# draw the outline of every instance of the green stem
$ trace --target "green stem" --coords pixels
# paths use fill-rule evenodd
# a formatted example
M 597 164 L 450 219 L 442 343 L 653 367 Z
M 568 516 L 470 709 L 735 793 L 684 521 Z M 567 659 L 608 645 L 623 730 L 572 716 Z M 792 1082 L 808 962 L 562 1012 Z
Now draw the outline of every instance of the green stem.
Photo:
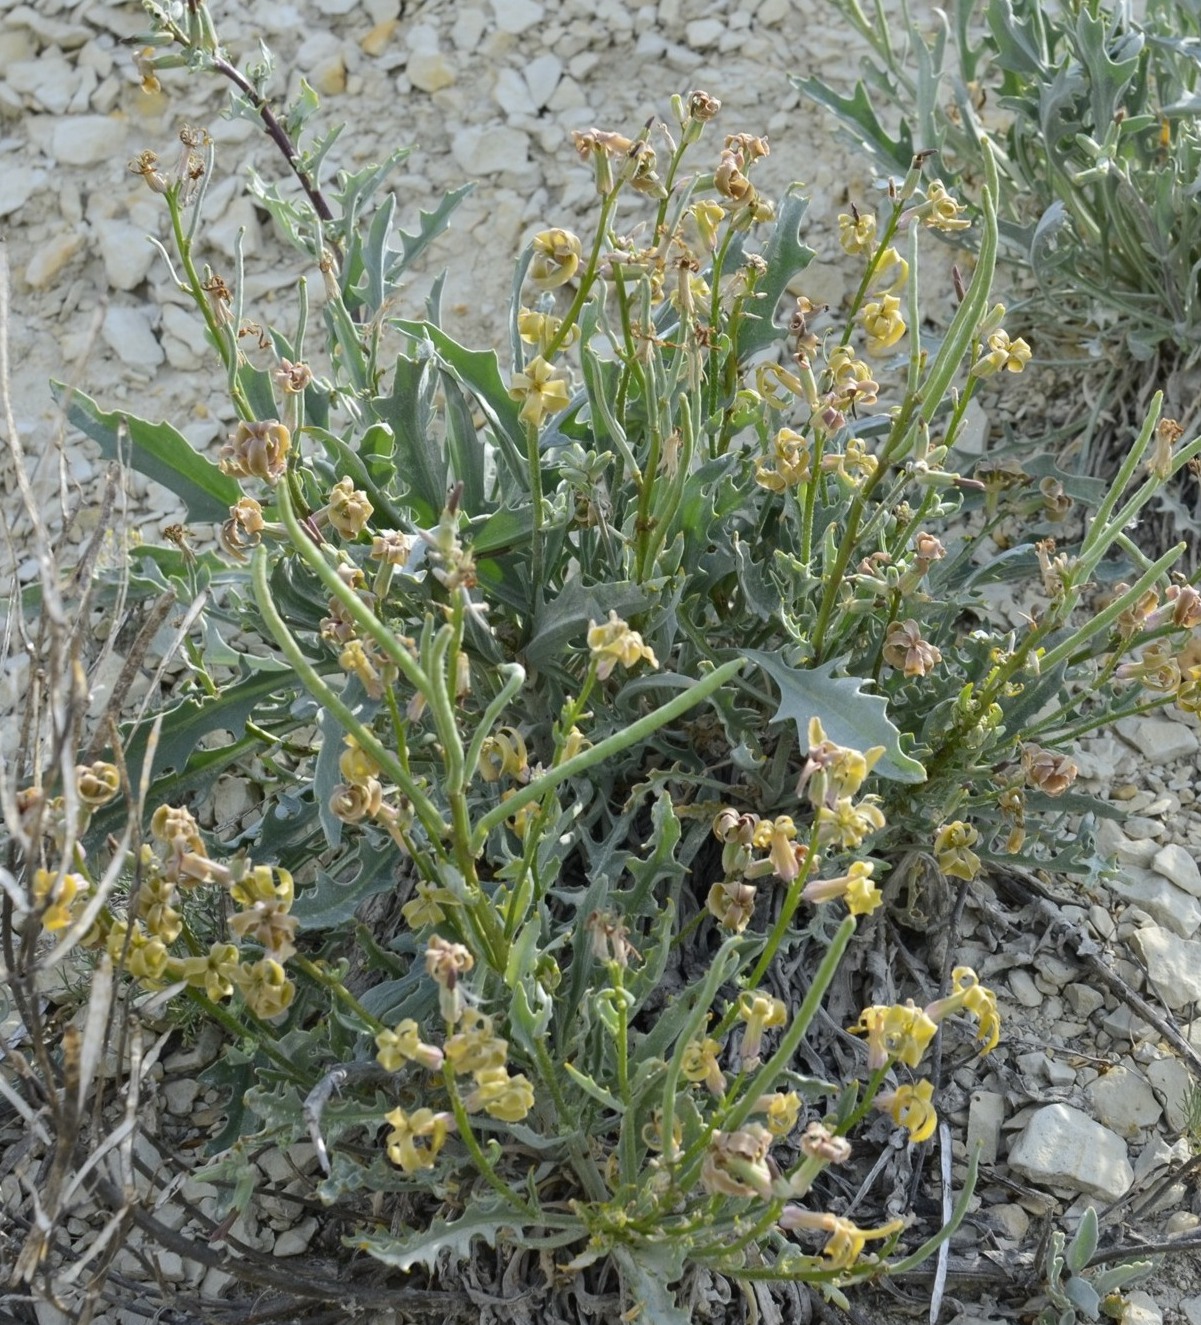
M 200 989 L 188 986 L 184 992 L 191 1002 L 202 1008 L 211 1019 L 221 1025 L 235 1040 L 250 1040 L 293 1080 L 304 1083 L 308 1080 L 291 1059 L 277 1047 L 258 1025 L 248 1025 L 240 1021 L 228 1010 L 207 997 Z
M 543 490 L 538 426 L 531 422 L 526 422 L 526 454 L 532 518 L 531 541 L 531 582 L 535 612 L 544 600 L 543 565 Z
M 1108 629 L 1126 609 L 1136 602 L 1187 550 L 1187 545 L 1182 542 L 1171 549 L 1145 571 L 1132 587 L 1058 646 L 1047 653 L 1040 659 L 1040 669 L 1049 670 L 1078 650 L 1089 640 Z
M 291 965 L 303 972 L 312 980 L 324 988 L 365 1024 L 374 1035 L 389 1028 L 365 1009 L 362 1005 L 346 988 L 341 981 L 309 959 L 295 953 L 289 960 Z
M 548 790 L 571 778 L 576 777 L 625 749 L 642 742 L 653 733 L 701 703 L 739 672 L 744 664 L 745 659 L 733 659 L 693 683 L 688 689 L 649 714 L 561 764 L 548 770 L 484 815 L 477 824 L 472 841 L 473 855 L 482 850 L 488 834 L 525 805 L 539 798 Z
M 215 317 L 193 261 L 190 242 L 184 231 L 178 188 L 173 186 L 166 195 L 174 242 L 187 278 L 190 293 L 204 319 L 211 341 L 219 354 L 229 377 L 233 402 L 240 418 L 247 421 L 255 419 L 254 412 L 236 378 L 235 369 L 236 351 L 230 349 L 230 345 Z
M 438 810 L 390 751 L 354 715 L 349 708 L 316 672 L 277 612 L 267 581 L 267 555 L 265 547 L 256 549 L 252 564 L 252 580 L 256 600 L 265 624 L 306 690 L 336 717 L 342 725 L 393 780 L 413 805 L 414 810 L 434 843 L 442 840 L 450 833 Z
M 600 254 L 608 232 L 610 222 L 620 190 L 620 184 L 604 197 L 593 246 L 589 261 L 574 298 L 556 333 L 552 338 L 543 354 L 544 359 L 549 362 L 562 345 L 571 329 L 577 322 L 589 293 L 596 280 Z
M 778 1076 L 790 1066 L 830 984 L 833 980 L 846 949 L 856 929 L 856 918 L 849 914 L 839 926 L 805 996 L 790 1025 L 781 1037 L 777 1050 L 752 1077 L 740 1102 L 728 1111 L 723 1121 L 725 1130 L 737 1130 L 752 1113 L 758 1098 L 771 1091 Z
M 329 593 L 336 598 L 357 626 L 375 641 L 413 688 L 424 696 L 427 702 L 432 702 L 431 684 L 406 647 L 370 609 L 356 592 L 344 583 L 307 531 L 300 524 L 293 505 L 292 495 L 287 484 L 279 483 L 275 489 L 279 511 L 297 554 L 312 569 Z
M 774 959 L 802 899 L 803 892 L 814 864 L 819 857 L 818 826 L 815 822 L 811 835 L 808 853 L 797 877 L 790 882 L 780 913 L 768 939 L 767 944 L 749 978 L 747 987 L 753 990 L 757 987 Z
M 578 1176 L 590 1200 L 605 1203 L 609 1198 L 609 1192 L 593 1157 L 588 1148 L 587 1140 L 573 1127 L 574 1135 L 567 1135 L 564 1139 Z M 533 1044 L 535 1058 L 539 1073 L 551 1095 L 560 1129 L 570 1127 L 573 1116 L 559 1087 L 558 1072 L 548 1053 L 544 1039 L 535 1037 Z
M 477 1138 L 459 1093 L 452 1066 L 448 1062 L 443 1065 L 443 1078 L 456 1122 L 457 1130 L 478 1170 L 493 1189 L 509 1204 L 526 1216 L 533 1217 L 536 1213 L 499 1175 L 484 1153 Z

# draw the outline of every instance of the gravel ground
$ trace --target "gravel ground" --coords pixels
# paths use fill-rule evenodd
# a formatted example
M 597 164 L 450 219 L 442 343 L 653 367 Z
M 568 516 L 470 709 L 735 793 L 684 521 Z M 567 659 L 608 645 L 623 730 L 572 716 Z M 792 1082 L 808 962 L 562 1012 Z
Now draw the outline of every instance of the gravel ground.
M 446 267 L 446 329 L 469 344 L 500 343 L 513 257 L 531 232 L 551 224 L 585 229 L 596 195 L 568 140 L 569 130 L 592 125 L 629 132 L 666 108 L 671 93 L 701 87 L 723 100 L 721 129 L 771 135 L 772 153 L 755 180 L 767 195 L 801 179 L 813 197 L 807 239 L 818 255 L 806 281 L 810 298 L 837 303 L 848 292 L 833 220 L 851 199 L 870 200 L 866 169 L 840 146 L 823 114 L 800 102 L 786 75 L 815 73 L 850 86 L 854 51 L 833 7 L 818 0 L 665 0 L 637 7 L 617 0 L 439 0 L 398 10 L 398 0 L 299 0 L 214 8 L 219 30 L 236 63 L 253 57 L 260 34 L 277 56 L 277 86 L 305 77 L 319 91 L 328 118 L 349 122 L 336 158 L 351 169 L 404 144 L 414 149 L 396 176 L 402 226 L 465 180 L 476 184 L 398 312 L 420 313 L 429 276 Z M 146 147 L 169 157 L 180 123 L 206 126 L 219 147 L 205 226 L 213 268 L 228 271 L 238 230 L 245 228 L 247 314 L 261 323 L 286 322 L 298 259 L 282 247 L 243 191 L 247 166 L 278 179 L 278 156 L 248 122 L 220 118 L 226 92 L 214 81 L 168 72 L 159 93 L 142 92 L 128 43 L 145 25 L 137 5 L 0 0 L 0 219 L 13 278 L 10 340 L 16 348 L 15 413 L 48 507 L 58 489 L 60 435 L 48 382 L 62 377 L 106 405 L 173 420 L 199 448 L 214 452 L 232 417 L 212 389 L 214 365 L 199 328 L 145 235 L 163 236 L 166 213 L 126 167 Z M 1082 1146 L 1087 1170 L 1103 1142 L 1143 1186 L 1181 1155 L 1181 1096 L 1189 1071 L 1155 1027 L 1130 1013 L 1097 973 L 1046 934 L 1038 912 L 1010 898 L 970 911 L 965 954 L 1000 991 L 1006 1040 L 984 1067 L 967 1068 L 946 1114 L 958 1138 L 970 1127 L 999 1149 L 986 1171 L 968 1238 L 1000 1262 L 1035 1245 L 1044 1211 L 1079 1211 L 1084 1181 L 1032 1158 L 1040 1112 L 1060 1106 L 1070 1123 L 1053 1147 Z M 1089 930 L 1114 970 L 1188 1020 L 1201 978 L 1201 881 L 1192 862 L 1201 840 L 1194 789 L 1199 744 L 1194 725 L 1138 726 L 1091 743 L 1081 760 L 1091 788 L 1125 804 L 1132 817 L 1104 841 L 1122 860 L 1122 876 L 1065 917 Z M 194 1078 L 211 1040 L 165 1059 L 149 1121 L 177 1145 L 207 1133 L 218 1110 Z M 1201 1279 L 1192 1260 L 1176 1256 L 1144 1286 L 1142 1325 L 1201 1323 Z M 250 1244 L 277 1257 L 305 1255 L 319 1220 L 278 1200 L 241 1231 Z M 1170 1187 L 1155 1212 L 1134 1222 L 1149 1237 L 1197 1226 L 1197 1191 Z M 172 495 L 129 475 L 130 500 L 147 539 L 179 516 Z M 192 1294 L 217 1294 L 224 1277 L 173 1252 L 159 1260 L 164 1284 Z M 88 444 L 69 438 L 61 458 L 72 489 L 94 492 L 99 466 Z M 28 682 L 28 663 L 16 657 L 0 677 L 0 711 L 12 709 Z M 949 1304 L 941 1319 L 977 1325 L 1005 1318 L 985 1300 Z M 118 1256 L 131 1293 L 148 1280 L 133 1244 Z M 299 1180 L 286 1158 L 271 1152 L 259 1165 L 279 1185 Z M 0 1157 L 0 1195 L 10 1212 L 25 1198 Z M 96 1321 L 112 1325 L 145 1317 L 115 1307 Z M 11 1157 L 20 1137 L 4 1118 L 0 1142 Z M 912 1317 L 876 1306 L 869 1316 L 883 1325 Z M 38 1325 L 73 1319 L 42 1303 Z M 186 1197 L 202 1203 L 217 1195 L 194 1182 Z M 986 940 L 1013 925 L 1002 947 Z M 1191 1043 L 1201 1049 L 1201 1022 L 1193 1023 Z

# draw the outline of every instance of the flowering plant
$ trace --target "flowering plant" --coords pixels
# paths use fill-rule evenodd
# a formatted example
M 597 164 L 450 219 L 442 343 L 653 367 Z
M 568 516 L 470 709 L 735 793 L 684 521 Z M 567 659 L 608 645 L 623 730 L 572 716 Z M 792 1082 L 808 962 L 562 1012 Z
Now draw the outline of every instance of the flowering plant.
M 188 129 L 183 171 L 168 176 L 144 153 L 136 169 L 170 210 L 178 268 L 225 369 L 234 421 L 216 460 L 197 454 L 171 427 L 108 415 L 77 394 L 70 416 L 110 448 L 127 427 L 135 458 L 220 529 L 203 549 L 160 563 L 193 602 L 199 640 L 233 624 L 253 645 L 208 656 L 200 645 L 157 750 L 144 725 L 129 732 L 121 760 L 159 799 L 128 896 L 82 867 L 32 877 L 28 914 L 103 951 L 155 997 L 179 994 L 227 1029 L 231 1046 L 215 1076 L 233 1089 L 217 1167 L 243 1204 L 254 1194 L 238 1138 L 313 1139 L 322 1171 L 315 1194 L 351 1210 L 362 1191 L 392 1203 L 387 1228 L 364 1212 L 347 1241 L 390 1266 L 446 1274 L 441 1252 L 482 1239 L 554 1250 L 572 1273 L 612 1261 L 629 1296 L 667 1323 L 689 1318 L 672 1285 L 705 1269 L 739 1281 L 844 1286 L 927 1257 L 963 1218 L 975 1167 L 946 1229 L 908 1244 L 904 1218 L 857 1226 L 824 1171 L 852 1160 L 865 1121 L 881 1113 L 920 1145 L 937 1127 L 937 1081 L 915 1076 L 945 1022 L 966 1012 L 986 1053 L 1001 1033 L 994 995 L 964 966 L 920 1005 L 862 982 L 845 1024 L 864 1040 L 862 1062 L 828 1057 L 830 1081 L 797 1070 L 801 1049 L 823 1061 L 817 1018 L 859 928 L 900 903 L 891 882 L 918 859 L 967 888 L 987 866 L 1015 860 L 1083 872 L 1094 867 L 1087 833 L 1060 841 L 1075 769 L 1064 743 L 1113 715 L 1191 699 L 1201 678 L 1178 654 L 1199 619 L 1197 591 L 1167 578 L 1179 549 L 1148 563 L 1082 626 L 1074 617 L 1099 565 L 1158 487 L 1199 452 L 1152 415 L 1075 552 L 1022 538 L 1054 518 L 1065 493 L 960 457 L 967 405 L 982 378 L 1020 372 L 1033 352 L 991 300 L 998 182 L 987 147 L 977 265 L 939 342 L 924 339 L 918 277 L 925 234 L 967 227 L 966 205 L 915 161 L 878 202 L 840 218 L 840 237 L 862 272 L 849 308 L 826 311 L 804 296 L 803 201 L 794 189 L 773 205 L 753 183 L 767 140 L 743 133 L 700 147 L 721 104 L 699 90 L 673 99 L 671 120 L 637 136 L 581 128 L 573 144 L 596 182 L 598 221 L 588 240 L 554 223 L 538 229 L 519 259 L 507 362 L 458 344 L 440 328 L 437 283 L 423 322 L 395 316 L 391 301 L 407 261 L 450 212 L 444 207 L 391 247 L 392 198 L 371 213 L 385 170 L 342 181 L 339 214 L 320 191 L 321 145 L 286 152 L 308 201 L 254 185 L 320 282 L 324 335 L 311 344 L 304 280 L 293 334 L 274 328 L 248 349 L 234 281 L 196 267 L 208 156 Z M 271 810 L 239 844 L 208 840 L 188 808 L 228 769 L 255 780 Z M 146 70 L 188 60 L 230 75 L 202 5 L 186 29 L 162 12 Z M 1000 564 L 1028 574 L 1041 603 L 1021 631 L 994 622 L 980 592 Z M 86 831 L 68 798 L 21 831 L 62 851 Z M 268 121 L 261 82 L 239 76 L 239 105 Z M 207 888 L 237 909 L 187 915 L 186 897 Z M 106 766 L 81 769 L 74 798 L 113 780 Z M 233 746 L 201 748 L 216 729 L 234 731 Z M 804 997 L 783 973 L 805 964 Z

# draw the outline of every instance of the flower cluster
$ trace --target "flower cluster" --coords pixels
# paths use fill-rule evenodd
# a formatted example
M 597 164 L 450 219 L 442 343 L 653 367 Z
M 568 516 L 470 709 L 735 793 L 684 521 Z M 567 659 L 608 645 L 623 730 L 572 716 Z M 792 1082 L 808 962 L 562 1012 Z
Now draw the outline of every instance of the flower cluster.
M 103 946 L 111 959 L 147 988 L 160 988 L 178 981 L 201 990 L 214 1002 L 230 997 L 237 988 L 250 1011 L 265 1020 L 278 1016 L 289 1007 L 296 991 L 283 966 L 295 952 L 296 917 L 292 916 L 293 884 L 289 871 L 239 858 L 228 865 L 209 857 L 196 820 L 186 808 L 161 804 L 150 818 L 151 843 L 143 844 L 135 860 L 135 888 L 123 915 L 106 906 L 90 906 L 94 888 L 86 873 L 38 869 L 32 873 L 32 902 L 46 931 L 59 933 L 94 912 L 80 943 L 84 948 Z M 181 895 L 208 884 L 223 888 L 236 908 L 227 923 L 238 943 L 255 945 L 245 953 L 236 943 L 213 941 L 207 954 L 173 955 L 171 949 L 185 929 Z M 116 795 L 120 782 L 114 765 L 99 762 L 76 769 L 80 799 L 90 809 L 103 805 Z
M 533 1086 L 525 1075 L 511 1073 L 506 1065 L 509 1043 L 496 1034 L 493 1020 L 473 1006 L 464 995 L 462 980 L 475 963 L 466 949 L 435 935 L 429 942 L 425 957 L 426 970 L 438 986 L 441 1012 L 448 1029 L 442 1049 L 422 1041 L 417 1023 L 410 1018 L 376 1034 L 377 1060 L 386 1070 L 394 1073 L 410 1062 L 431 1072 L 443 1072 L 448 1078 L 471 1077 L 471 1087 L 463 1097 L 463 1108 L 469 1113 L 483 1113 L 501 1122 L 516 1123 L 526 1118 L 534 1103 Z M 399 1108 L 384 1116 L 392 1128 L 384 1143 L 390 1160 L 408 1174 L 432 1168 L 448 1134 L 455 1130 L 454 1113 L 424 1108 L 410 1114 Z

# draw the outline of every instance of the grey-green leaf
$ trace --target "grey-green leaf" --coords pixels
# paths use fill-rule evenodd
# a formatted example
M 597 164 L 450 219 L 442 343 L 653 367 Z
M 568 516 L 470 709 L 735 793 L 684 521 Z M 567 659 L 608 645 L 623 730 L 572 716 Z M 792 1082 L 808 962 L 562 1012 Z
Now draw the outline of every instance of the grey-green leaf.
M 927 776 L 922 765 L 902 751 L 899 744 L 900 732 L 888 717 L 886 700 L 882 697 L 863 693 L 864 677 L 837 677 L 833 674 L 839 660 L 833 660 L 814 668 L 800 669 L 787 665 L 778 654 L 747 650 L 746 655 L 766 672 L 780 689 L 781 697 L 774 721 L 795 721 L 803 748 L 807 740 L 807 730 L 810 718 L 819 717 L 828 739 L 840 745 L 862 751 L 882 745 L 886 752 L 874 769 L 880 775 L 904 783 L 921 783 Z
M 129 414 L 102 411 L 95 401 L 82 392 L 56 381 L 51 384 L 57 400 L 66 402 L 67 422 L 97 442 L 107 459 L 127 458 L 134 469 L 173 492 L 185 503 L 190 520 L 201 522 L 222 522 L 228 517 L 230 506 L 239 500 L 241 492 L 236 480 L 221 472 L 217 465 L 196 451 L 186 437 L 165 421 L 154 423 Z M 129 446 L 121 444 L 122 429 L 128 430 Z

